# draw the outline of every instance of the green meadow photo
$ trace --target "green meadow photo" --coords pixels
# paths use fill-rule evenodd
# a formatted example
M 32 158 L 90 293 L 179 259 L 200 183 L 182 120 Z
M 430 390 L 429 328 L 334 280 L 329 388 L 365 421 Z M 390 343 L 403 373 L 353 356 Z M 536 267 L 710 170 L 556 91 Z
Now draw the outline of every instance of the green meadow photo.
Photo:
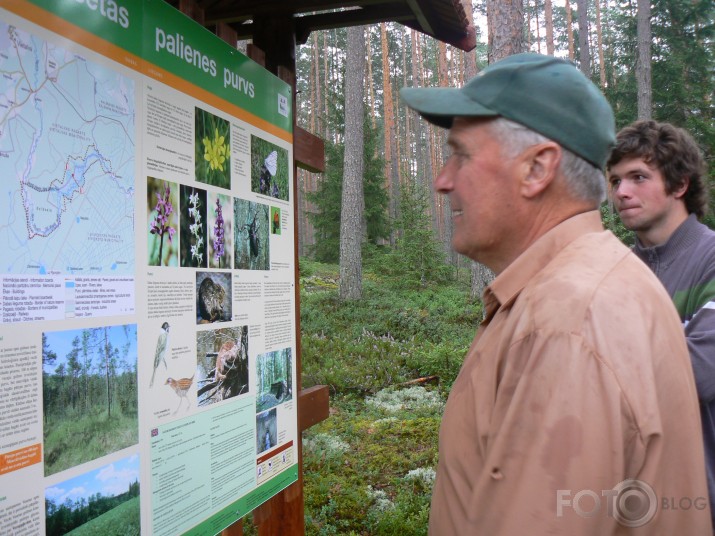
M 76 536 L 138 536 L 140 532 L 140 486 L 139 482 L 140 464 L 138 455 L 132 455 L 49 487 L 45 491 L 46 536 L 57 536 L 69 534 Z
M 44 431 L 44 458 L 45 476 L 53 474 L 136 444 L 138 440 L 137 385 L 137 324 L 122 325 L 42 333 L 43 395 Z

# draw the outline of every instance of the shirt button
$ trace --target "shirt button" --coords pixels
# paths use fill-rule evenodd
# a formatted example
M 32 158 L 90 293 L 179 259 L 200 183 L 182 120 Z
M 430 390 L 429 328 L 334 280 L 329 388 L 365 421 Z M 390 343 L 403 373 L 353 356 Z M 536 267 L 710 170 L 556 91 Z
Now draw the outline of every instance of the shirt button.
M 491 470 L 490 476 L 492 479 L 497 481 L 503 479 L 503 475 L 499 468 L 495 467 Z

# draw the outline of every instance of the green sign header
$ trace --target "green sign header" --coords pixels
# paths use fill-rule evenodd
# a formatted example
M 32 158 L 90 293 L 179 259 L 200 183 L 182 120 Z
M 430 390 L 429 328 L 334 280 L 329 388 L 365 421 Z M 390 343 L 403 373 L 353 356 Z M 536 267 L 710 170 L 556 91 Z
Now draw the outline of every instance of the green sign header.
M 164 70 L 288 132 L 292 132 L 292 102 L 291 87 L 201 26 L 162 0 L 29 0 L 34 4 Z

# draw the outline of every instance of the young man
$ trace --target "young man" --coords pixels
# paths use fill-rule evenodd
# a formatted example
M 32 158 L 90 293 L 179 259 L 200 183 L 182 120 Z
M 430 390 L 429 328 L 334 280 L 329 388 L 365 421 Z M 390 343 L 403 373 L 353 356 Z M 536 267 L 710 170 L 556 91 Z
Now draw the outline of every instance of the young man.
M 454 249 L 488 266 L 498 275 L 484 293 L 486 315 L 450 393 L 440 431 L 440 453 L 428 529 L 433 536 L 482 535 L 703 535 L 711 531 L 697 396 L 683 332 L 671 300 L 655 276 L 610 233 L 603 230 L 598 209 L 606 188 L 602 170 L 615 139 L 613 113 L 601 92 L 568 61 L 535 54 L 518 54 L 489 66 L 463 88 L 403 88 L 402 97 L 427 120 L 448 129 L 452 154 L 435 180 L 435 188 L 451 198 Z M 687 510 L 661 507 L 661 500 L 694 501 L 698 498 L 705 503 Z
M 614 204 L 625 226 L 636 233 L 635 254 L 649 266 L 664 285 L 674 301 L 684 328 L 698 392 L 704 440 L 711 512 L 715 512 L 715 232 L 699 222 L 707 207 L 707 191 L 705 163 L 697 144 L 687 132 L 670 124 L 651 121 L 639 121 L 619 132 L 616 146 L 608 162 L 610 188 Z

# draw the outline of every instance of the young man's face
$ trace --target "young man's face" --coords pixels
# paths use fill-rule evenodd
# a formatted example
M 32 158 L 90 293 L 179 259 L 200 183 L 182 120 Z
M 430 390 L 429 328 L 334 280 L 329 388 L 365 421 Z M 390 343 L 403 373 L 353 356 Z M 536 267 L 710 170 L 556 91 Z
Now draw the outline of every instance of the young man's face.
M 666 193 L 664 178 L 660 170 L 640 157 L 626 157 L 609 169 L 610 195 L 622 221 L 626 228 L 635 232 L 647 246 L 656 244 L 647 243 L 650 236 L 661 236 L 660 229 L 669 230 L 673 225 L 676 215 L 682 215 L 685 210 L 682 197 L 687 187 L 671 193 Z

